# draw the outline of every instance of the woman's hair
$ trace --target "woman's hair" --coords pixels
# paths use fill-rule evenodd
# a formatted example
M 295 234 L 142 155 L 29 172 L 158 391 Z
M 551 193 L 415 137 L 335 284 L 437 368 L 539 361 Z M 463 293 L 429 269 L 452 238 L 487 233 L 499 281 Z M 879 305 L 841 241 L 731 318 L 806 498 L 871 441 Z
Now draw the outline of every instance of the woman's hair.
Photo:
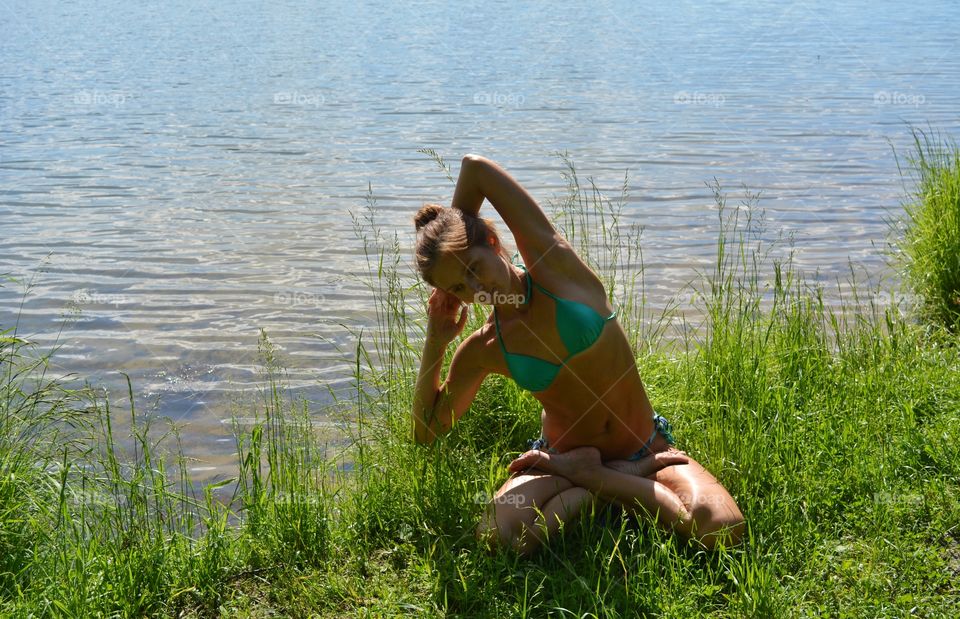
M 427 283 L 433 285 L 428 276 L 441 253 L 461 251 L 472 247 L 489 245 L 488 241 L 492 236 L 496 241 L 496 252 L 507 255 L 492 221 L 469 214 L 459 209 L 432 204 L 425 204 L 417 213 L 414 218 L 417 234 L 415 249 L 416 266 L 418 271 Z

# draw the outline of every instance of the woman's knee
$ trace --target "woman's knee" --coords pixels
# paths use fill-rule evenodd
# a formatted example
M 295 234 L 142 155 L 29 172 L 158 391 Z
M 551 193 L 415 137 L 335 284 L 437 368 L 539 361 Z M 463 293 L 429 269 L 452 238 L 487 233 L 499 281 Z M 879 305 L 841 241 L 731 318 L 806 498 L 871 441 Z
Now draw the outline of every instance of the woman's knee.
M 529 515 L 523 513 L 518 510 L 501 509 L 492 501 L 485 509 L 476 530 L 476 538 L 489 549 L 493 550 L 499 547 L 511 547 L 516 549 L 527 528 L 533 524 L 535 517 L 535 512 L 531 511 Z
M 537 510 L 533 522 L 523 522 L 517 529 L 513 531 L 508 544 L 522 556 L 530 556 L 540 548 L 549 538 L 560 530 L 563 525 L 577 517 L 582 509 L 586 505 L 593 499 L 593 495 L 588 490 L 578 487 L 570 487 L 553 497 Z
M 483 512 L 475 532 L 476 540 L 491 551 L 502 544 L 501 529 L 496 519 L 495 511 L 488 506 Z
M 700 529 L 696 531 L 694 539 L 708 549 L 713 549 L 720 545 L 727 547 L 737 546 L 742 542 L 745 530 L 745 520 L 733 521 L 718 520 L 709 522 Z
M 712 474 L 691 458 L 686 464 L 660 470 L 653 476 L 656 480 L 669 486 L 686 508 L 689 517 L 679 520 L 672 529 L 686 539 L 697 541 L 711 550 L 719 545 L 732 546 L 741 543 L 745 530 L 745 520 L 734 499 Z
M 557 480 L 554 493 L 544 493 L 544 484 L 539 483 L 528 486 L 534 493 L 519 492 L 521 486 L 511 486 L 506 492 L 501 492 L 487 504 L 476 530 L 476 538 L 491 549 L 498 546 L 513 548 L 522 554 L 528 554 L 539 546 L 541 529 L 545 524 L 550 531 L 557 528 L 560 522 L 575 516 L 592 495 L 584 489 L 573 487 L 567 479 Z M 509 481 L 503 488 L 508 488 Z
M 688 539 L 699 543 L 708 549 L 713 549 L 720 545 L 727 547 L 739 545 L 743 538 L 745 530 L 745 521 L 738 511 L 735 515 L 729 509 L 721 513 L 706 507 L 700 508 L 694 507 L 691 519 L 682 532 Z

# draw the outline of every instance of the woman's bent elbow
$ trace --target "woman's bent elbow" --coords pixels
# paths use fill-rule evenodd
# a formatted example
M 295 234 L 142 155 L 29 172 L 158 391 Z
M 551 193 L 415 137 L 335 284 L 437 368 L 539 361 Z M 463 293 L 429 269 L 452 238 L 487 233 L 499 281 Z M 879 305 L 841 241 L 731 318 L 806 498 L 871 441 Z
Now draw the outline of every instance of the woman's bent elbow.
M 443 428 L 439 428 L 434 425 L 430 425 L 420 420 L 416 420 L 414 430 L 414 441 L 419 444 L 430 445 L 442 434 L 444 434 L 447 430 Z

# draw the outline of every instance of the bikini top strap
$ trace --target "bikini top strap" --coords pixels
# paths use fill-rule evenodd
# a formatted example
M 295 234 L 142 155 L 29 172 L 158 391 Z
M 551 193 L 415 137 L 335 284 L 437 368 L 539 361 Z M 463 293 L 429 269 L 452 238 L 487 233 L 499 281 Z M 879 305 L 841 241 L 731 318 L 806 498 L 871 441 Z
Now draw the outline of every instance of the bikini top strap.
M 524 305 L 531 303 L 532 293 L 532 288 L 533 280 L 528 270 L 523 263 L 516 260 L 519 256 L 518 252 L 512 257 L 511 262 L 523 270 L 526 276 L 526 290 L 524 302 Z M 539 285 L 536 286 L 540 289 Z
M 499 319 L 495 306 L 493 311 L 495 320 L 495 327 L 499 342 L 502 350 L 505 356 L 508 354 L 500 331 Z

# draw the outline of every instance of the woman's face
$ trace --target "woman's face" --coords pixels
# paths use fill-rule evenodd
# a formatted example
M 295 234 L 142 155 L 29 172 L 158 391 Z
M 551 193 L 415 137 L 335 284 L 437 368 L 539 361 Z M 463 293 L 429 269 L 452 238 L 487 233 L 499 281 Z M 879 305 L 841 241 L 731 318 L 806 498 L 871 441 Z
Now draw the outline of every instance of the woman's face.
M 511 277 L 511 268 L 493 246 L 487 245 L 456 252 L 443 253 L 438 257 L 431 274 L 431 279 L 437 288 L 455 296 L 466 304 L 478 303 L 491 306 L 498 297 L 510 291 Z

